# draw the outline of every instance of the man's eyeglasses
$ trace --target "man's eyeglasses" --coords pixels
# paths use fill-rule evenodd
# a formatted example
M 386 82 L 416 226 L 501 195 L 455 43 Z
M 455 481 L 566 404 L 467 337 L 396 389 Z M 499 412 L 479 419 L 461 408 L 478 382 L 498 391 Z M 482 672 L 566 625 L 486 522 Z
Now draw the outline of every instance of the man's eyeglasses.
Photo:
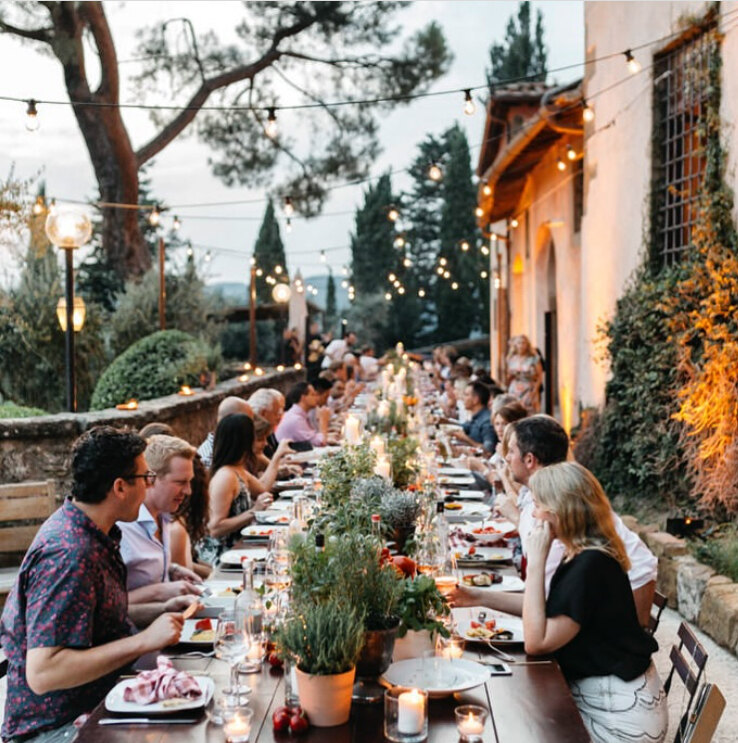
M 143 479 L 147 487 L 153 486 L 156 478 L 156 473 L 152 471 L 148 471 L 147 473 L 134 475 L 125 478 L 123 479 L 129 480 L 141 478 Z

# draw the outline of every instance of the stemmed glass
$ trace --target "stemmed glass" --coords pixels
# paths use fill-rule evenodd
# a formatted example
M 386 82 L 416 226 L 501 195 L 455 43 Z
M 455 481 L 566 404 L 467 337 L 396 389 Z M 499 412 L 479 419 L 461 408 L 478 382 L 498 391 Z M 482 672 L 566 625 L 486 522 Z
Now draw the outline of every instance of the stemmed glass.
M 223 694 L 237 704 L 241 696 L 248 695 L 251 691 L 250 687 L 238 684 L 238 666 L 246 657 L 251 645 L 251 639 L 246 614 L 240 611 L 227 610 L 222 612 L 218 617 L 216 626 L 214 647 L 216 657 L 229 663 L 231 667 L 230 672 L 230 687 L 223 690 Z

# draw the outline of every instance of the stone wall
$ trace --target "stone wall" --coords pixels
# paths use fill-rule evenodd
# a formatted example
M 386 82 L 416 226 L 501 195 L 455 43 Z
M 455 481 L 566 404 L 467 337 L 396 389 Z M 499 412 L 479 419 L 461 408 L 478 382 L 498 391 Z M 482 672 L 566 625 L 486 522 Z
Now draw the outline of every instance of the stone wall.
M 658 560 L 658 571 L 657 590 L 666 596 L 669 607 L 675 609 L 689 622 L 695 625 L 725 648 L 738 656 L 738 585 L 725 576 L 717 575 L 714 569 L 700 563 L 688 554 L 686 542 L 671 535 L 659 531 L 655 525 L 641 525 L 634 517 L 624 516 L 623 521 L 644 540 Z
M 247 398 L 259 387 L 273 387 L 284 392 L 295 383 L 304 379 L 304 371 L 288 370 L 251 378 L 246 383 L 234 379 L 223 382 L 211 391 L 198 391 L 191 398 L 176 395 L 140 402 L 136 411 L 120 411 L 113 409 L 77 414 L 65 413 L 33 418 L 0 420 L 0 483 L 9 483 L 52 479 L 58 484 L 57 496 L 64 496 L 68 477 L 72 442 L 85 430 L 100 425 L 139 429 L 148 423 L 156 421 L 170 425 L 177 435 L 198 446 L 215 426 L 217 407 L 225 397 L 233 395 Z

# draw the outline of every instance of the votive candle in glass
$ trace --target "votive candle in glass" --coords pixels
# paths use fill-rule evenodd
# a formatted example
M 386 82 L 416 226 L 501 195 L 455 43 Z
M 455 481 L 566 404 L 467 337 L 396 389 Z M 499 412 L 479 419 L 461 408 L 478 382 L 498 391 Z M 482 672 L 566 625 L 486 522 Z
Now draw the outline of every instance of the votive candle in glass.
M 419 743 L 427 738 L 428 730 L 428 695 L 426 691 L 419 689 L 412 689 L 401 687 L 393 687 L 385 691 L 385 708 L 384 731 L 385 737 L 394 743 Z
M 249 740 L 253 710 L 244 706 L 235 706 L 235 707 L 223 709 L 223 729 L 228 743 L 245 743 Z
M 483 733 L 488 713 L 486 708 L 476 705 L 464 705 L 456 708 L 455 713 L 457 729 L 459 733 L 461 741 L 465 743 L 480 743 L 483 739 Z

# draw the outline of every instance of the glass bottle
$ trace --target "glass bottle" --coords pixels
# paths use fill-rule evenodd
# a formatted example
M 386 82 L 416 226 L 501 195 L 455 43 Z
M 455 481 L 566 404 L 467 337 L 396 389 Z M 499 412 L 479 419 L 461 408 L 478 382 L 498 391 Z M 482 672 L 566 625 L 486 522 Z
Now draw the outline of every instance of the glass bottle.
M 436 516 L 434 520 L 435 526 L 436 538 L 441 556 L 445 559 L 448 548 L 449 529 L 445 513 L 445 504 L 443 500 L 439 500 L 436 504 Z
M 241 592 L 236 598 L 235 607 L 237 612 L 241 612 L 245 618 L 245 625 L 251 639 L 251 648 L 244 664 L 238 670 L 242 672 L 256 672 L 260 670 L 263 658 L 264 638 L 264 605 L 261 597 L 254 587 L 254 560 L 245 557 L 242 561 L 243 579 Z

